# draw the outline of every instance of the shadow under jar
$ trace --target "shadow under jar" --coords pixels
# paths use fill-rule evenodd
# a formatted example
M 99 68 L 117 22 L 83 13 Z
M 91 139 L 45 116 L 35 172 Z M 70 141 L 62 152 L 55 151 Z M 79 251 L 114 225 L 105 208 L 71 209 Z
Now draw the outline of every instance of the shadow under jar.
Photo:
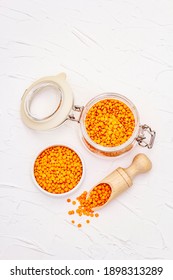
M 30 128 L 37 130 L 46 130 L 55 128 L 59 126 L 67 120 L 71 120 L 80 123 L 82 138 L 82 140 L 87 148 L 92 152 L 101 156 L 114 157 L 121 155 L 132 149 L 136 143 L 144 147 L 152 148 L 155 137 L 155 132 L 146 124 L 142 125 L 140 124 L 138 111 L 132 102 L 124 96 L 116 93 L 104 93 L 97 96 L 92 99 L 84 106 L 78 106 L 74 105 L 73 94 L 71 89 L 66 80 L 66 75 L 62 73 L 56 76 L 44 77 L 32 84 L 25 92 L 22 98 L 21 107 L 21 115 L 24 122 Z M 40 96 L 41 90 L 52 86 L 58 97 L 57 108 L 54 108 L 52 112 L 45 117 L 36 117 L 31 111 L 32 100 L 39 94 Z

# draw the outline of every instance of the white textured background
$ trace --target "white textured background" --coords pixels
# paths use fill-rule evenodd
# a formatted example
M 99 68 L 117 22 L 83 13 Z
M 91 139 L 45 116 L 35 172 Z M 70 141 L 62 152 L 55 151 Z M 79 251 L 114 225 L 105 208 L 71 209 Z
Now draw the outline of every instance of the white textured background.
M 173 0 L 147 0 L 143 1 L 131 0 L 84 0 L 44 0 L 0 0 L 0 112 L 0 259 L 173 259 L 173 171 L 172 167 L 173 145 L 173 6 Z M 142 123 L 147 123 L 158 132 L 154 148 L 150 151 L 137 146 L 127 155 L 113 159 L 97 158 L 86 150 L 81 142 L 78 124 L 69 122 L 54 131 L 42 133 L 33 132 L 23 125 L 20 118 L 20 99 L 25 89 L 34 81 L 43 76 L 56 74 L 63 71 L 67 73 L 68 80 L 73 90 L 76 104 L 84 105 L 95 95 L 108 91 L 118 92 L 125 95 L 137 106 Z M 96 183 L 111 171 L 119 166 L 126 167 L 134 155 L 140 152 L 146 153 L 154 163 L 151 173 L 137 177 L 132 188 L 99 212 L 101 216 L 79 230 L 70 223 L 71 218 L 67 214 L 69 207 L 65 199 L 57 199 L 49 198 L 36 189 L 31 178 L 31 167 L 33 159 L 39 151 L 49 145 L 63 143 L 76 147 L 81 153 L 85 161 L 86 173 L 82 186 L 73 196 L 72 199 Z

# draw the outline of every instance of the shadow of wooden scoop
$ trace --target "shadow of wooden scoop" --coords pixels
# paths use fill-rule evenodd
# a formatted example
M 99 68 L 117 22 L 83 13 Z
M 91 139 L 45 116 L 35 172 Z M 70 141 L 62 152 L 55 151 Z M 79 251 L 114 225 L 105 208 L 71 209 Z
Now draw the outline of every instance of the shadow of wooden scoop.
M 128 168 L 122 168 L 120 167 L 115 170 L 110 174 L 102 180 L 90 190 L 87 196 L 88 199 L 91 191 L 97 186 L 104 183 L 109 185 L 111 189 L 111 193 L 109 199 L 103 205 L 96 207 L 92 208 L 93 211 L 100 209 L 110 202 L 110 201 L 129 188 L 133 183 L 133 179 L 136 175 L 147 172 L 152 168 L 152 164 L 148 157 L 144 154 L 140 153 L 135 156 L 131 164 Z

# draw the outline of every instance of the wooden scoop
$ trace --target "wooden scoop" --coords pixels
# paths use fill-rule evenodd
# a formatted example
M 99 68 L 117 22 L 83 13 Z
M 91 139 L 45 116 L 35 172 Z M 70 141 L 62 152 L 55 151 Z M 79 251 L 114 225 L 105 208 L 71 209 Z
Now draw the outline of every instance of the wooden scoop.
M 144 154 L 140 153 L 135 156 L 131 164 L 128 168 L 122 168 L 120 167 L 115 170 L 96 185 L 91 189 L 87 196 L 87 199 L 89 196 L 91 191 L 98 185 L 102 183 L 106 183 L 107 184 L 111 187 L 112 191 L 110 196 L 106 203 L 101 206 L 93 208 L 93 210 L 97 210 L 101 208 L 111 201 L 112 199 L 116 197 L 121 193 L 129 188 L 133 183 L 133 179 L 136 175 L 147 172 L 148 171 L 152 168 L 152 164 L 148 157 Z

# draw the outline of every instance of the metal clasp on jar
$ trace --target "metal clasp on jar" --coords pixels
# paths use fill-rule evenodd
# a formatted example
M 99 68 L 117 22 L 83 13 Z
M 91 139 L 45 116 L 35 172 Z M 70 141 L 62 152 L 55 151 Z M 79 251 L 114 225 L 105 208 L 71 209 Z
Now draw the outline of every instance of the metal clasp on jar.
M 81 119 L 82 113 L 84 109 L 84 106 L 82 106 L 74 105 L 72 108 L 72 110 L 67 119 L 70 120 L 75 121 L 79 123 Z
M 154 142 L 156 134 L 157 133 L 148 126 L 149 125 L 143 124 L 145 125 L 140 125 L 139 134 L 136 139 L 139 145 L 143 147 L 146 147 L 150 149 L 153 147 Z

